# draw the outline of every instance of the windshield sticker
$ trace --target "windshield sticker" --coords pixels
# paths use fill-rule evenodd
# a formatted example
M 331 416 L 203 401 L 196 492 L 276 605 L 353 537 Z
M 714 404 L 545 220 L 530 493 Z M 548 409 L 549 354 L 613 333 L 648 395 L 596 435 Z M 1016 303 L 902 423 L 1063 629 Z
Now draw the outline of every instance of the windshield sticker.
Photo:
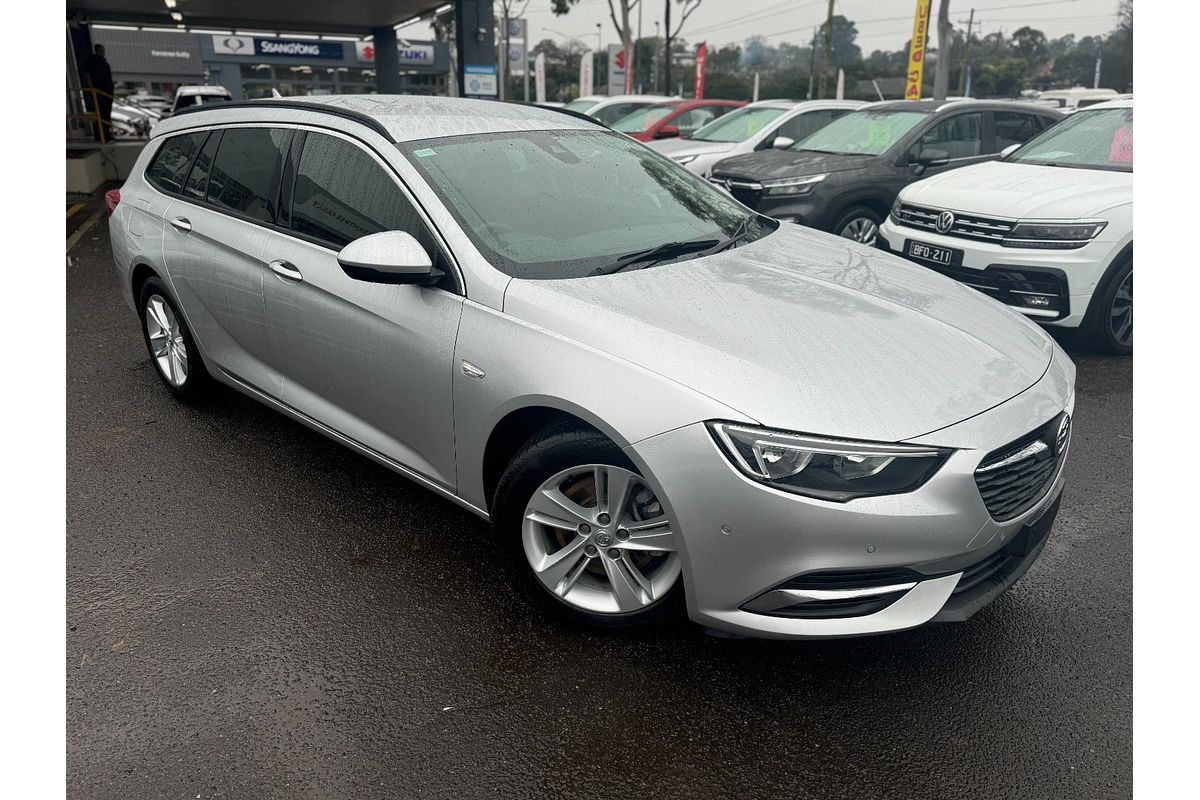
M 1109 158 L 1110 162 L 1133 163 L 1133 134 L 1128 125 L 1123 125 L 1113 134 Z
M 428 148 L 423 149 L 419 149 L 414 151 L 414 155 L 419 158 L 423 158 L 437 155 L 436 150 Z

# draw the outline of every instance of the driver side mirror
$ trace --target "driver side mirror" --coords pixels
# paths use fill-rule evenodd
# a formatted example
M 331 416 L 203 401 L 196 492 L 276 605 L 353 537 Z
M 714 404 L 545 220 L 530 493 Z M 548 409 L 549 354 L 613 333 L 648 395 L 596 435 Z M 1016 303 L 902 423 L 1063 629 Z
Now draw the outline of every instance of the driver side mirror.
M 678 137 L 680 134 L 680 129 L 674 125 L 664 125 L 654 134 L 654 138 L 658 139 Z
M 359 238 L 346 245 L 338 254 L 337 259 L 344 272 L 353 279 L 368 282 L 386 284 L 429 284 L 437 277 L 429 255 L 417 240 L 409 233 L 402 231 L 384 231 Z
M 1016 143 L 1006 147 L 1000 151 L 1000 156 L 1002 159 L 1006 157 L 1018 149 L 1021 145 L 1020 143 Z
M 914 174 L 921 177 L 929 167 L 944 166 L 949 162 L 949 155 L 945 150 L 931 149 L 926 149 L 921 151 L 910 163 L 915 164 Z
M 772 143 L 772 149 L 783 150 L 788 148 L 795 144 L 795 140 L 792 138 L 784 136 L 777 136 Z

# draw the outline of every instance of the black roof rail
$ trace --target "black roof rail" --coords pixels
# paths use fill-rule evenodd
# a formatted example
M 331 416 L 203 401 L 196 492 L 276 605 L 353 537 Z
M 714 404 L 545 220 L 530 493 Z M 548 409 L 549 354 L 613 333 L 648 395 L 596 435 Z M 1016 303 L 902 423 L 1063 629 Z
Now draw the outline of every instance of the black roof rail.
M 257 100 L 235 101 L 206 105 L 191 106 L 175 112 L 168 120 L 185 114 L 243 108 L 261 109 L 282 108 L 329 114 L 358 122 L 370 128 L 393 144 L 398 142 L 383 124 L 377 119 L 367 114 L 338 106 L 276 98 Z

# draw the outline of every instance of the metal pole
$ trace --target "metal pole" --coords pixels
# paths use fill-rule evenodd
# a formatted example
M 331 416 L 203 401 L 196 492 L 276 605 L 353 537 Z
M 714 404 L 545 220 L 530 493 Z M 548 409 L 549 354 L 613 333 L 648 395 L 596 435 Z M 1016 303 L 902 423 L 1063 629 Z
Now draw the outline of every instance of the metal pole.
M 524 88 L 524 99 L 525 103 L 529 103 L 529 92 L 530 88 L 529 75 L 529 59 L 528 36 L 528 23 L 527 18 L 523 18 L 523 24 L 522 28 L 523 36 L 523 66 Z
M 665 12 L 664 31 L 665 35 L 664 44 L 664 87 L 665 91 L 670 92 L 671 78 L 671 64 L 672 60 L 671 45 L 671 38 L 672 38 L 670 17 L 671 5 L 672 0 L 665 0 Z
M 638 0 L 638 18 L 637 41 L 633 47 L 635 57 L 633 62 L 638 72 L 640 70 L 640 58 L 638 57 L 638 51 L 642 37 L 642 9 L 644 4 L 644 0 Z M 635 71 L 634 78 L 635 83 L 640 87 L 636 90 L 639 95 L 642 93 L 640 88 L 641 83 L 637 81 L 637 75 Z
M 819 93 L 820 99 L 825 99 L 826 91 L 826 74 L 829 66 L 832 36 L 832 25 L 835 0 L 829 0 L 825 36 L 825 40 L 822 64 L 822 68 L 819 81 Z
M 963 57 L 963 63 L 957 92 L 959 96 L 964 96 L 966 74 L 969 62 L 969 53 L 971 41 L 971 34 L 973 25 L 974 9 L 973 7 L 970 12 Z
M 813 94 L 815 71 L 815 60 L 818 32 L 818 28 L 814 26 L 810 50 L 810 73 L 808 90 L 806 99 L 813 100 Z
M 506 100 L 509 92 L 508 82 L 509 42 L 508 19 L 509 21 L 507 3 L 503 8 L 503 22 L 502 55 L 499 60 L 500 72 L 500 83 L 499 100 Z

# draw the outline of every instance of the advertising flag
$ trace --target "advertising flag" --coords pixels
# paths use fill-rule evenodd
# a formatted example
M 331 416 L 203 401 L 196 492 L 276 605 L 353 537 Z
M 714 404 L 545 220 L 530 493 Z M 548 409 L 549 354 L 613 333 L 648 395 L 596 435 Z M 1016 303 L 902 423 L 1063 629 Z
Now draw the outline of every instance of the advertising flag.
M 581 55 L 579 81 L 579 97 L 588 96 L 594 94 L 593 81 L 593 53 L 589 50 L 585 50 Z
M 544 53 L 538 53 L 535 59 L 535 74 L 536 102 L 541 104 L 546 102 L 546 85 L 545 62 L 545 57 Z
M 696 52 L 695 71 L 695 80 L 694 95 L 697 100 L 703 99 L 704 93 L 705 71 L 707 56 L 707 49 L 706 42 L 702 42 L 698 47 Z
M 905 95 L 905 100 L 920 100 L 922 88 L 924 59 L 929 20 L 930 0 L 917 0 L 908 67 Z

